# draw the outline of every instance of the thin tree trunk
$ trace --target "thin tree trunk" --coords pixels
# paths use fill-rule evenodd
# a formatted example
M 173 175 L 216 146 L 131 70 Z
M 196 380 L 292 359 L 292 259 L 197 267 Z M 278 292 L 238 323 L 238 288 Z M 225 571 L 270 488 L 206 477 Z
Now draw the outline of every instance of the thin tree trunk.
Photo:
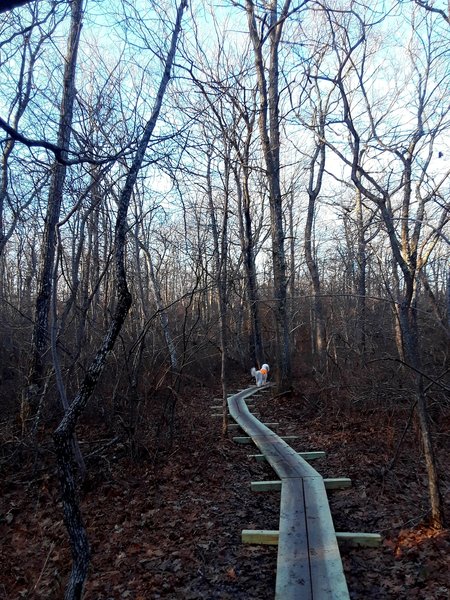
M 69 537 L 72 551 L 72 569 L 65 595 L 65 600 L 81 600 L 90 558 L 90 550 L 87 536 L 78 502 L 75 476 L 72 464 L 72 455 L 71 440 L 78 420 L 91 396 L 121 329 L 131 305 L 131 296 L 127 283 L 125 263 L 125 251 L 127 228 L 127 213 L 131 197 L 144 157 L 161 109 L 162 102 L 170 77 L 184 10 L 187 5 L 187 0 L 182 0 L 178 8 L 176 21 L 163 73 L 152 114 L 145 128 L 119 199 L 115 230 L 115 248 L 114 252 L 117 302 L 109 328 L 87 372 L 80 388 L 59 426 L 55 431 L 54 436 L 64 512 L 64 520 Z
M 219 328 L 219 340 L 221 352 L 221 376 L 223 417 L 222 424 L 222 434 L 226 436 L 228 429 L 227 382 L 227 360 L 228 356 L 227 331 L 227 261 L 228 243 L 227 239 L 228 233 L 228 201 L 229 169 L 229 157 L 225 157 L 225 171 L 224 178 L 225 182 L 223 215 L 222 220 L 221 232 L 219 235 L 219 230 L 213 196 L 211 176 L 211 157 L 209 154 L 207 169 L 207 191 L 214 248 L 215 266 L 215 277 L 218 294 Z
M 305 235 L 304 246 L 305 258 L 310 275 L 313 291 L 314 329 L 314 344 L 317 358 L 316 365 L 319 372 L 323 374 L 327 365 L 327 338 L 325 320 L 325 314 L 321 294 L 321 281 L 316 259 L 313 241 L 314 237 L 314 228 L 317 200 L 321 190 L 325 165 L 324 123 L 324 117 L 321 105 L 318 114 L 314 116 L 313 125 L 317 128 L 319 137 L 316 141 L 315 148 L 311 158 L 309 169 L 309 177 L 307 189 L 308 193 L 308 202 L 307 217 L 305 225 Z
M 311 194 L 309 198 L 307 217 L 305 228 L 305 240 L 304 244 L 305 258 L 310 275 L 313 292 L 314 331 L 313 335 L 315 352 L 317 357 L 317 367 L 319 372 L 323 373 L 326 363 L 326 356 L 327 344 L 325 322 L 323 306 L 321 296 L 321 286 L 319 273 L 314 256 L 312 240 L 313 234 L 314 213 L 315 205 L 315 199 Z
M 66 165 L 54 162 L 50 185 L 42 246 L 42 252 L 35 310 L 35 320 L 32 339 L 32 349 L 28 380 L 29 388 L 28 398 L 31 403 L 40 392 L 45 370 L 45 356 L 48 346 L 48 323 L 52 288 L 53 272 L 57 239 L 57 224 L 59 220 L 66 172 Z M 76 94 L 75 83 L 76 67 L 80 33 L 82 24 L 82 10 L 83 0 L 72 0 L 71 5 L 71 22 L 66 55 L 63 82 L 63 92 L 61 102 L 59 127 L 57 145 L 63 149 L 61 155 L 63 159 L 67 159 L 71 137 L 74 103 Z
M 262 52 L 263 43 L 259 36 L 256 23 L 255 8 L 252 0 L 245 0 L 250 37 L 253 46 L 258 87 L 260 99 L 259 116 L 259 130 L 269 196 L 271 219 L 272 255 L 274 286 L 274 308 L 277 344 L 276 345 L 276 367 L 277 385 L 280 390 L 290 389 L 292 376 L 291 365 L 289 324 L 287 302 L 287 272 L 285 252 L 285 239 L 283 219 L 283 205 L 280 182 L 280 134 L 279 111 L 279 93 L 278 89 L 279 79 L 278 50 L 285 18 L 289 10 L 290 0 L 285 1 L 282 13 L 278 19 L 276 0 L 271 2 L 267 10 L 270 44 L 268 74 L 267 79 Z
M 357 308 L 357 343 L 360 353 L 364 355 L 366 348 L 366 270 L 367 266 L 366 245 L 364 227 L 362 204 L 362 195 L 360 190 L 356 190 L 356 202 L 357 240 L 357 261 L 358 265 L 357 284 L 357 300 L 356 304 Z
M 261 330 L 259 305 L 257 287 L 257 280 L 255 263 L 254 240 L 252 228 L 252 220 L 250 210 L 249 174 L 247 166 L 243 166 L 243 174 L 241 179 L 236 171 L 234 172 L 235 176 L 238 199 L 240 209 L 239 213 L 241 221 L 241 246 L 242 250 L 244 267 L 246 276 L 247 297 L 250 317 L 251 341 L 251 346 L 250 351 L 252 359 L 254 365 L 261 367 L 264 361 L 264 355 Z
M 400 307 L 400 303 L 396 301 L 400 299 L 400 288 L 397 270 L 397 264 L 395 260 L 393 260 L 393 265 L 394 299 L 393 309 L 394 317 L 394 337 L 399 358 L 403 364 L 405 361 L 405 346 L 403 338 L 403 330 L 401 322 Z
M 170 358 L 172 374 L 173 378 L 176 379 L 179 373 L 179 362 L 176 348 L 169 325 L 169 319 L 163 303 L 161 292 L 160 285 L 155 273 L 152 259 L 149 250 L 140 243 L 140 247 L 144 252 L 146 259 L 154 297 L 159 314 L 160 321 Z
M 426 396 L 424 389 L 420 355 L 416 308 L 406 301 L 401 306 L 400 314 L 407 356 L 414 370 L 413 376 L 417 402 L 417 414 L 427 473 L 431 513 L 431 525 L 440 529 L 445 526 L 445 518 L 442 499 L 439 487 L 439 480 L 430 429 Z

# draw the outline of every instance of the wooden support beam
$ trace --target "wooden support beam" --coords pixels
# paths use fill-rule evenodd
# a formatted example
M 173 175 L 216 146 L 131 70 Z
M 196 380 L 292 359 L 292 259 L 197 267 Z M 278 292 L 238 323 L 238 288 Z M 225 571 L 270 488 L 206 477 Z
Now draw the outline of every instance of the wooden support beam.
M 250 530 L 244 529 L 241 533 L 241 539 L 242 543 L 247 544 L 275 545 L 278 545 L 279 534 L 278 530 Z
M 241 437 L 236 437 L 232 439 L 237 443 L 244 444 L 249 444 L 253 442 L 252 438 L 248 436 L 239 436 Z M 295 440 L 299 438 L 299 436 L 291 435 L 287 435 L 289 436 L 277 436 L 281 439 L 285 441 L 291 441 Z
M 274 480 L 270 481 L 261 481 L 251 482 L 251 487 L 252 491 L 258 492 L 271 491 L 280 491 L 282 482 L 279 480 Z M 351 487 L 351 480 L 348 478 L 328 478 L 323 480 L 326 490 L 337 489 L 342 489 L 346 488 Z
M 280 480 L 275 480 L 271 481 L 259 481 L 251 482 L 251 490 L 255 492 L 276 491 L 281 491 L 281 487 L 282 483 Z
M 213 410 L 217 409 L 220 410 L 223 408 L 223 404 L 221 403 L 219 404 L 211 404 L 210 409 Z M 254 403 L 251 403 L 247 404 L 248 409 L 249 408 L 255 408 L 256 406 L 256 404 Z
M 279 426 L 279 423 L 275 423 L 264 423 L 262 424 L 268 427 L 275 427 Z M 229 425 L 229 428 L 233 429 L 237 429 L 241 427 L 241 426 L 235 423 L 233 423 Z
M 367 547 L 378 547 L 382 542 L 381 534 L 370 533 L 336 532 L 336 538 L 339 543 L 344 543 L 348 542 L 352 544 Z M 241 538 L 243 543 L 267 545 L 278 545 L 279 534 L 278 530 L 242 530 Z
M 353 545 L 365 547 L 379 547 L 382 542 L 382 537 L 380 534 L 372 533 L 364 533 L 342 532 L 336 532 L 336 536 L 339 543 L 349 543 Z
M 325 452 L 321 451 L 311 451 L 307 452 L 297 452 L 298 455 L 307 461 L 322 458 L 326 456 Z M 259 462 L 264 462 L 267 460 L 264 454 L 251 454 L 247 457 L 256 459 Z M 284 439 L 286 438 L 281 438 Z
M 350 478 L 325 478 L 324 481 L 325 487 L 327 490 L 338 489 L 343 489 L 348 488 L 352 486 L 352 482 Z

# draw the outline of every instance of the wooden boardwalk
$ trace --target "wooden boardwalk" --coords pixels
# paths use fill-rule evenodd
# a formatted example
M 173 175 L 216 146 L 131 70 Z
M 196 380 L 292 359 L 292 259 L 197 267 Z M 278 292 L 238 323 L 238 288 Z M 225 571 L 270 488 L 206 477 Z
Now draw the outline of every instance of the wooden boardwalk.
M 314 469 L 282 439 L 252 415 L 244 400 L 265 389 L 254 386 L 227 398 L 230 415 L 253 441 L 278 475 L 281 483 L 280 519 L 278 532 L 260 532 L 260 543 L 275 543 L 272 535 L 272 541 L 264 541 L 269 533 L 277 534 L 278 548 L 276 586 L 276 600 L 349 600 L 349 595 L 339 551 L 336 535 L 329 508 L 324 481 L 318 472 Z M 246 534 L 257 541 L 259 532 L 243 532 L 243 538 Z

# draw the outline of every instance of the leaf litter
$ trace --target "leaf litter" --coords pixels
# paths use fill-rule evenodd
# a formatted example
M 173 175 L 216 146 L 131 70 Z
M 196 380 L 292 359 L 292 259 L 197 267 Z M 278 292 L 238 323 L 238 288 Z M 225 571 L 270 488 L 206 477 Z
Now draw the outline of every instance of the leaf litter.
M 278 529 L 278 492 L 252 493 L 249 482 L 275 478 L 269 466 L 249 460 L 250 447 L 232 443 L 233 432 L 226 440 L 220 437 L 220 419 L 211 419 L 209 407 L 216 392 L 202 388 L 188 391 L 191 399 L 178 406 L 174 441 L 155 458 L 148 453 L 132 460 L 125 444 L 107 447 L 89 467 L 89 481 L 82 491 L 81 504 L 91 546 L 92 560 L 84 597 L 99 600 L 141 599 L 224 600 L 270 599 L 274 597 L 276 566 L 276 547 L 241 545 L 241 529 Z M 449 560 L 450 538 L 448 530 L 436 531 L 426 526 L 428 502 L 423 460 L 414 430 L 407 436 L 394 469 L 387 470 L 409 409 L 401 406 L 383 421 L 375 408 L 338 408 L 303 392 L 288 397 L 259 399 L 257 405 L 264 419 L 281 423 L 276 432 L 300 436 L 292 445 L 297 450 L 326 450 L 327 456 L 311 464 L 325 477 L 351 477 L 352 488 L 330 493 L 330 504 L 337 531 L 378 532 L 384 537 L 381 548 L 340 547 L 351 599 L 442 600 L 450 598 Z M 70 559 L 50 443 L 40 472 L 34 472 L 31 458 L 19 465 L 3 461 L 4 486 L 0 507 L 1 562 L 0 599 L 61 599 L 70 568 Z M 443 442 L 436 445 L 443 489 L 448 489 L 450 456 Z M 98 433 L 98 428 L 84 424 L 81 434 L 88 440 Z M 446 440 L 444 418 L 437 440 Z

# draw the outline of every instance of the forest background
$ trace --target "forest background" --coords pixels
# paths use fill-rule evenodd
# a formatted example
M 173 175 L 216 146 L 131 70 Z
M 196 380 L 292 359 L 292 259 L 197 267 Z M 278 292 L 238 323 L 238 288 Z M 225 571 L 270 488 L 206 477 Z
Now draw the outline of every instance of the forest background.
M 448 423 L 450 286 L 449 249 L 450 139 L 450 11 L 447 2 L 402 1 L 276 2 L 180 2 L 41 1 L 3 3 L 0 24 L 0 118 L 2 162 L 0 188 L 0 399 L 2 410 L 2 460 L 9 469 L 17 458 L 53 472 L 43 448 L 53 447 L 75 564 L 69 586 L 74 597 L 81 593 L 89 560 L 89 545 L 78 501 L 78 488 L 89 474 L 75 429 L 81 422 L 87 439 L 102 425 L 105 443 L 125 445 L 134 460 L 145 460 L 170 446 L 180 427 L 179 410 L 192 390 L 221 383 L 222 400 L 251 366 L 269 362 L 280 399 L 294 393 L 302 377 L 332 392 L 333 409 L 340 411 L 346 403 L 383 410 L 393 403 L 413 419 L 423 458 L 429 507 L 425 518 L 437 529 L 445 527 L 443 475 L 436 460 L 435 429 Z

